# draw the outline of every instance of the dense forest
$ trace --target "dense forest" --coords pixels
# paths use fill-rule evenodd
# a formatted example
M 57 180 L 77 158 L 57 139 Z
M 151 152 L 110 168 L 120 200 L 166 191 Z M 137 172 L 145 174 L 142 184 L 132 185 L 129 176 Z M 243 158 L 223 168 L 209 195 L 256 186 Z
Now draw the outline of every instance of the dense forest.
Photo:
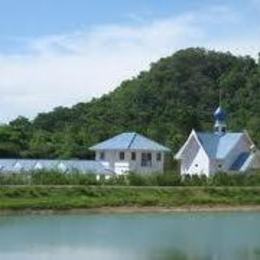
M 222 100 L 223 106 L 228 113 L 228 129 L 234 131 L 247 129 L 256 143 L 260 145 L 260 65 L 250 56 L 238 57 L 231 54 L 205 50 L 200 48 L 190 48 L 179 51 L 167 58 L 163 58 L 156 63 L 152 64 L 149 71 L 141 72 L 136 78 L 125 81 L 114 91 L 90 102 L 80 103 L 70 108 L 58 107 L 48 113 L 40 113 L 35 119 L 31 121 L 24 117 L 19 117 L 8 124 L 0 126 L 0 157 L 49 158 L 91 158 L 92 154 L 88 151 L 88 147 L 107 138 L 124 131 L 136 131 L 156 140 L 170 147 L 175 153 L 193 128 L 199 130 L 212 130 L 213 124 L 212 114 L 218 105 L 220 88 L 222 92 Z

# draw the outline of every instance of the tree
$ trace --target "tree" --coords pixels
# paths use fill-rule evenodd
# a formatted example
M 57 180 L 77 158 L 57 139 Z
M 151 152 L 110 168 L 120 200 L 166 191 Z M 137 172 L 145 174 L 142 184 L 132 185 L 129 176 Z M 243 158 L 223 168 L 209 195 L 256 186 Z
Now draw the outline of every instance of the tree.
M 220 87 L 223 92 L 223 105 L 228 113 L 228 125 L 230 129 L 235 130 L 247 129 L 256 143 L 260 144 L 259 126 L 260 110 L 260 68 L 253 58 L 247 56 L 243 57 L 221 52 L 210 51 L 200 48 L 189 48 L 177 52 L 172 56 L 161 59 L 157 62 L 152 64 L 149 71 L 141 72 L 137 77 L 125 81 L 116 89 L 110 93 L 86 103 L 82 102 L 70 108 L 58 107 L 48 113 L 41 113 L 34 120 L 30 121 L 26 118 L 20 117 L 13 121 L 7 126 L 0 127 L 0 142 L 3 148 L 0 152 L 1 157 L 7 154 L 23 156 L 53 158 L 51 157 L 72 158 L 92 158 L 88 147 L 107 138 L 124 131 L 136 131 L 167 145 L 172 148 L 173 152 L 177 151 L 192 129 L 212 131 L 213 125 L 213 112 L 218 105 Z

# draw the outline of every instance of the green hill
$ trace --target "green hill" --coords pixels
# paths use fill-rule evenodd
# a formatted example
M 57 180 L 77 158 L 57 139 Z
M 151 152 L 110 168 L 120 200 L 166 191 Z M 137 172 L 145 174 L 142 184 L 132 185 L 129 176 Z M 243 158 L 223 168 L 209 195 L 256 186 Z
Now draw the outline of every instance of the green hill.
M 59 107 L 48 113 L 41 113 L 32 121 L 22 117 L 17 118 L 9 124 L 0 127 L 0 157 L 35 157 L 52 158 L 56 157 L 69 158 L 89 158 L 90 154 L 87 149 L 90 145 L 124 131 L 136 131 L 167 145 L 176 151 L 188 135 L 192 128 L 207 130 L 212 130 L 213 124 L 212 114 L 218 103 L 219 87 L 223 91 L 223 106 L 228 112 L 228 128 L 234 131 L 244 129 L 248 130 L 256 143 L 260 144 L 260 66 L 252 57 L 238 57 L 231 54 L 204 50 L 199 48 L 191 48 L 177 52 L 173 55 L 160 60 L 152 65 L 149 71 L 141 72 L 139 76 L 133 79 L 124 81 L 116 90 L 98 99 L 94 99 L 89 102 L 77 104 L 71 108 Z

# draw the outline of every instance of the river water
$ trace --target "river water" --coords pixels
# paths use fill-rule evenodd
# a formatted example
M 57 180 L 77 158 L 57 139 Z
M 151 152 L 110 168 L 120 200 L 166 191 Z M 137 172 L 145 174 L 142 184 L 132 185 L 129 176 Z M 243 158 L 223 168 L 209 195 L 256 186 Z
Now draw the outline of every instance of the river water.
M 131 260 L 136 259 L 140 260 L 201 259 L 222 259 L 234 260 L 245 259 L 260 259 L 260 213 L 251 213 L 203 213 L 125 214 L 87 214 L 9 216 L 0 216 L 0 260 L 7 260 L 82 260 Z

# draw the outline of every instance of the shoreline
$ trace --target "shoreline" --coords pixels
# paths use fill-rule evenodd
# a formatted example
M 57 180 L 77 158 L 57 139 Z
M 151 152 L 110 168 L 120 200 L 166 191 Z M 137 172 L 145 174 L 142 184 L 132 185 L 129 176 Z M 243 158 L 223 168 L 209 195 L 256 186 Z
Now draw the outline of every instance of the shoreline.
M 162 213 L 195 212 L 231 212 L 260 211 L 260 187 L 183 187 L 179 188 L 173 187 L 131 187 L 127 188 L 123 187 L 88 186 L 82 187 L 33 187 L 0 187 L 0 215 L 13 214 L 75 214 L 100 213 L 104 214 L 117 213 Z
M 245 205 L 237 206 L 217 205 L 209 206 L 191 206 L 169 207 L 133 207 L 129 206 L 123 207 L 109 207 L 91 208 L 57 209 L 0 209 L 0 216 L 13 215 L 58 215 L 89 214 L 146 214 L 150 213 L 154 214 L 167 213 L 221 213 L 250 212 L 260 212 L 260 205 Z

